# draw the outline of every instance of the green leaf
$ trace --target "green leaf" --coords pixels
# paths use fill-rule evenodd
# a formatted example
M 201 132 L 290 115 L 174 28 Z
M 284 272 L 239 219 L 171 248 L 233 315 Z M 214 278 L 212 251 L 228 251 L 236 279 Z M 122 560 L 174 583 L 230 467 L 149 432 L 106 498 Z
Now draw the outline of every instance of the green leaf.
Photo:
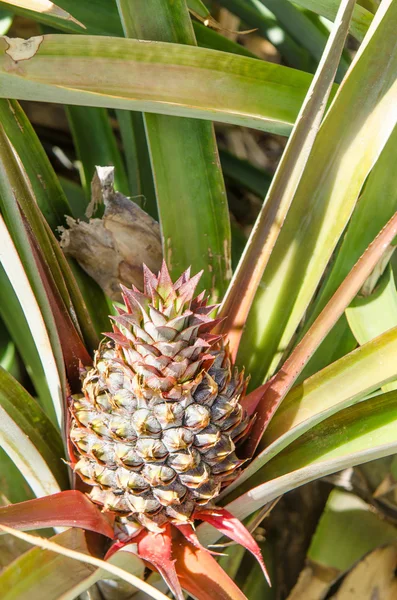
M 377 515 L 373 508 L 355 495 L 335 489 L 331 492 L 324 511 L 312 540 L 308 553 L 308 558 L 313 561 L 343 571 L 347 571 L 363 556 L 378 547 L 396 541 L 397 535 L 397 529 Z
M 167 596 L 162 593 L 152 586 L 145 582 L 135 575 L 115 565 L 110 562 L 106 562 L 92 555 L 89 550 L 85 552 L 79 548 L 75 549 L 66 547 L 58 543 L 58 537 L 56 536 L 55 541 L 41 538 L 0 525 L 0 529 L 35 546 L 74 560 L 84 564 L 99 567 L 105 572 L 116 576 L 142 591 L 151 597 L 157 600 L 167 600 Z M 7 600 L 16 597 L 12 595 Z M 86 570 L 85 576 L 88 575 Z M 12 594 L 12 587 L 10 585 Z
M 130 194 L 137 203 L 156 220 L 158 220 L 158 214 L 153 176 L 145 131 L 145 125 L 143 115 L 138 112 L 131 112 L 123 110 L 117 110 L 116 113 L 120 128 L 127 168 L 130 190 Z
M 98 568 L 88 577 L 72 587 L 69 582 L 68 591 L 64 592 L 61 597 L 57 596 L 57 600 L 73 600 L 86 591 L 97 582 L 103 579 L 114 581 L 114 585 L 116 586 L 121 582 L 120 578 L 113 575 L 100 568 Z M 111 556 L 108 562 L 141 579 L 144 579 L 145 566 L 142 560 L 131 552 L 121 550 Z M 68 585 L 65 578 L 65 587 Z M 150 578 L 146 580 L 150 583 Z
M 23 165 L 38 204 L 49 225 L 54 232 L 58 226 L 65 224 L 65 215 L 72 214 L 72 211 L 47 156 L 31 124 L 17 101 L 0 99 L 0 121 L 7 136 L 19 157 Z
M 294 4 L 310 10 L 331 20 L 334 20 L 336 14 L 339 6 L 339 0 L 294 0 Z M 367 10 L 357 3 L 353 15 L 351 26 L 351 33 L 357 40 L 362 41 L 372 21 L 373 15 Z
M 0 314 L 23 360 L 24 365 L 33 383 L 41 405 L 51 419 L 55 419 L 55 415 L 54 408 L 49 389 L 51 378 L 47 382 L 40 355 L 22 307 L 2 265 L 0 265 Z M 36 343 L 40 344 L 40 337 L 37 335 Z M 34 315 L 33 319 L 37 327 L 38 323 Z M 46 364 L 47 370 L 51 362 Z M 58 380 L 57 374 L 54 383 Z M 40 330 L 44 333 L 45 329 Z M 27 304 L 24 305 L 26 310 Z M 44 355 L 42 355 L 44 361 Z
M 158 42 L 151 43 L 133 40 L 93 36 L 49 35 L 33 39 L 30 59 L 19 61 L 17 71 L 13 70 L 14 60 L 23 44 L 17 39 L 11 42 L 14 50 L 10 49 L 8 38 L 0 38 L 0 95 L 29 100 L 54 102 L 135 110 L 180 116 L 196 117 L 252 127 L 286 135 L 290 132 L 311 81 L 311 75 L 283 66 L 245 57 L 187 45 Z M 79 81 L 71 75 L 79 71 Z
M 358 259 L 368 244 L 381 230 L 389 219 L 397 209 L 397 174 L 394 166 L 397 149 L 397 128 L 395 128 L 367 179 L 365 186 L 348 225 L 341 244 L 336 253 L 335 259 L 315 300 L 309 311 L 309 317 L 300 335 L 301 338 L 317 316 Z M 323 367 L 333 361 L 333 350 L 340 340 L 341 329 L 346 330 L 340 322 L 337 330 L 335 327 L 326 338 L 326 344 L 321 347 L 310 362 L 306 371 L 307 375 L 313 373 L 315 368 L 314 363 L 319 362 Z M 390 326 L 395 325 L 392 321 Z
M 6 7 L 11 10 L 16 14 L 32 19 L 53 27 L 70 32 L 79 33 L 83 32 L 119 36 L 123 33 L 117 13 L 115 3 L 110 3 L 106 0 L 76 0 L 60 0 L 56 3 L 58 7 L 70 13 L 76 20 L 67 19 L 53 11 L 51 12 L 36 12 L 16 3 L 11 7 L 9 3 L 4 0 L 0 2 L 0 7 Z M 83 24 L 86 30 L 82 28 L 81 24 Z
M 17 7 L 36 13 L 43 13 L 46 15 L 50 15 L 59 19 L 69 21 L 78 25 L 83 28 L 85 28 L 83 24 L 79 23 L 74 17 L 49 0 L 3 0 L 2 4 L 9 6 L 11 10 Z
M 72 559 L 40 548 L 34 548 L 27 551 L 8 566 L 0 575 L 0 584 L 4 600 L 28 600 L 41 597 L 47 600 L 58 600 L 65 593 L 76 586 L 82 581 L 90 577 L 96 570 L 94 566 L 78 563 Z M 88 555 L 90 554 L 89 546 L 85 531 L 78 529 L 70 529 L 56 536 L 52 539 L 63 546 L 72 548 Z
M 362 186 L 394 128 L 397 117 L 395 109 L 397 98 L 396 76 L 397 72 L 397 54 L 390 55 L 390 45 L 395 43 L 395 22 L 397 18 L 397 3 L 387 0 L 378 11 L 367 37 L 357 53 L 353 64 L 321 126 L 292 204 L 268 264 L 247 323 L 239 355 L 239 362 L 245 364 L 251 374 L 254 386 L 273 373 L 290 343 L 319 283 L 330 258 L 351 214 Z
M 27 259 L 23 265 L 2 217 L 0 215 L 0 261 L 7 277 L 14 291 L 29 327 L 39 356 L 42 367 L 38 372 L 35 382 L 41 384 L 42 370 L 43 370 L 51 397 L 54 412 L 60 426 L 63 419 L 63 400 L 66 389 L 66 381 L 62 351 L 48 297 L 43 288 L 41 279 L 35 261 L 30 254 L 31 250 L 28 239 L 22 238 Z M 29 365 L 32 369 L 37 363 L 37 357 L 29 352 Z M 25 269 L 29 271 L 34 284 L 34 288 L 37 292 L 37 298 L 26 273 Z M 15 317 L 19 316 L 18 304 L 15 304 Z M 27 353 L 30 345 L 27 338 L 26 345 Z M 13 315 L 9 313 L 11 322 Z
M 16 465 L 36 495 L 40 496 L 58 492 L 68 486 L 67 470 L 61 459 L 63 455 L 63 447 L 60 435 L 38 404 L 29 395 L 6 371 L 0 368 L 0 445 Z
M 68 259 L 68 263 L 75 279 L 83 293 L 86 306 L 91 316 L 92 323 L 99 339 L 103 338 L 103 332 L 108 331 L 109 329 L 109 314 L 111 314 L 110 308 L 106 297 L 101 287 L 79 266 L 77 262 L 72 259 Z
M 201 0 L 187 0 L 186 4 L 187 4 L 189 11 L 192 11 L 201 17 L 205 19 L 210 17 L 211 16 L 210 12 L 205 5 Z
M 229 39 L 210 28 L 195 21 L 193 21 L 193 27 L 197 41 L 198 46 L 205 48 L 213 49 L 249 57 L 254 58 L 258 58 L 244 46 Z
M 350 326 L 359 344 L 364 344 L 388 330 L 397 326 L 397 292 L 393 272 L 389 266 L 380 280 L 373 293 L 367 296 L 358 296 L 346 310 L 346 315 Z
M 270 173 L 255 166 L 248 161 L 237 157 L 226 150 L 220 150 L 220 159 L 223 172 L 225 177 L 244 187 L 261 198 L 265 197 L 268 191 L 272 177 Z
M 65 326 L 70 336 L 74 336 L 76 347 L 82 343 L 79 336 L 82 332 L 88 346 L 95 349 L 99 342 L 83 299 L 65 258 L 52 232 L 43 217 L 31 192 L 30 179 L 21 162 L 17 159 L 7 136 L 4 131 L 0 129 L 0 155 L 2 174 L 2 181 L 0 187 L 0 203 L 8 228 L 21 255 L 25 266 L 34 260 L 28 233 L 25 223 L 27 222 L 33 239 L 38 247 L 35 252 L 40 253 L 43 259 L 42 267 L 48 271 L 43 275 L 56 285 L 51 291 L 56 299 L 56 306 L 63 317 Z M 36 296 L 43 290 L 35 289 Z M 33 271 L 28 271 L 28 275 L 32 276 Z M 63 345 L 63 350 L 67 350 L 67 346 Z M 59 321 L 57 327 L 62 327 Z
M 297 380 L 297 384 L 301 382 L 347 354 L 356 348 L 357 342 L 349 326 L 345 315 L 342 315 L 326 337 L 318 347 L 316 351 L 304 368 Z
M 343 0 L 338 16 L 315 75 L 306 96 L 272 181 L 241 260 L 237 268 L 222 304 L 219 315 L 223 320 L 221 327 L 222 333 L 228 334 L 232 355 L 236 356 L 243 330 L 245 324 L 260 283 L 271 258 L 272 252 L 283 232 L 283 226 L 291 206 L 298 193 L 299 187 L 305 176 L 305 169 L 309 163 L 310 157 L 331 90 L 333 81 L 347 34 L 355 0 Z
M 212 124 L 190 119 L 177 119 L 159 115 L 144 115 L 145 126 L 152 167 L 163 239 L 163 252 L 171 272 L 175 277 L 191 265 L 194 273 L 204 268 L 201 285 L 216 297 L 222 296 L 230 278 L 230 228 L 225 189 Z M 195 45 L 196 41 L 184 0 L 173 1 L 172 5 L 160 0 L 147 0 L 143 6 L 139 1 L 117 0 L 118 6 L 126 36 L 147 39 Z M 183 227 L 179 226 L 183 214 Z
M 61 186 L 64 194 L 67 199 L 70 206 L 70 214 L 76 219 L 85 219 L 85 211 L 87 204 L 87 199 L 84 191 L 81 185 L 77 183 L 71 179 L 59 175 L 58 179 Z
M 348 408 L 336 414 L 313 428 L 286 448 L 271 461 L 266 466 L 261 472 L 261 478 L 267 480 L 310 465 L 330 462 L 334 459 L 351 457 L 351 466 L 355 465 L 354 454 L 366 451 L 373 454 L 368 460 L 375 458 L 378 451 L 382 457 L 393 453 L 397 443 L 396 421 L 397 417 L 397 395 L 395 391 L 379 395 Z
M 26 501 L 34 498 L 34 494 L 18 468 L 1 447 L 0 449 L 0 488 L 3 495 L 8 501 L 14 503 Z
M 392 328 L 397 326 L 397 292 L 392 269 L 391 270 L 390 264 L 373 293 L 368 296 L 357 296 L 346 310 L 346 316 L 350 327 L 355 337 L 360 344 L 364 344 Z M 382 391 L 390 391 L 396 388 L 396 383 L 392 382 L 382 386 Z
M 4 369 L 12 374 L 18 381 L 20 372 L 19 366 L 17 362 L 17 357 L 15 345 L 8 332 L 3 321 L 2 321 L 0 317 L 0 366 Z M 1 304 L 0 306 L 0 315 L 1 313 Z
M 328 33 L 326 28 L 320 26 L 287 0 L 221 0 L 225 6 L 240 17 L 250 26 L 257 28 L 259 33 L 271 41 L 290 66 L 313 72 L 322 55 L 327 41 Z M 349 58 L 343 52 L 338 70 L 338 78 L 341 79 L 346 72 L 350 62 Z
M 289 0 L 250 0 L 250 3 L 255 6 L 265 5 L 275 16 L 283 28 L 302 46 L 308 50 L 317 63 L 320 61 L 328 37 L 325 31 L 321 28 L 304 13 L 295 6 Z M 342 53 L 338 70 L 338 76 L 343 78 L 349 66 L 350 60 Z
M 108 113 L 105 109 L 70 106 L 66 110 L 78 158 L 82 166 L 81 174 L 82 182 L 87 198 L 91 200 L 91 182 L 94 175 L 96 166 L 115 166 L 115 189 L 128 196 L 130 196 L 129 185 L 122 157 L 117 145 L 116 139 L 111 126 Z
M 11 26 L 13 19 L 13 18 L 12 14 L 5 10 L 1 9 L 0 10 L 0 35 L 5 35 L 8 31 Z

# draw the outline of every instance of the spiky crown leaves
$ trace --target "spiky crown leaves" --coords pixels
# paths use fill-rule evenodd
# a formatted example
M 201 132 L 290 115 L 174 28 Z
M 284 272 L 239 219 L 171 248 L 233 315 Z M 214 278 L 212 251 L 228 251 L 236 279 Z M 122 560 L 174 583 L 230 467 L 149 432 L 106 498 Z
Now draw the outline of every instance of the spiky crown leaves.
M 194 294 L 202 272 L 192 277 L 188 268 L 174 284 L 164 261 L 157 277 L 144 265 L 144 293 L 135 288 L 129 289 L 122 285 L 122 295 L 127 310 L 117 308 L 118 315 L 112 318 L 115 323 L 113 333 L 106 333 L 122 350 L 126 363 L 132 366 L 137 378 L 136 392 L 145 389 L 165 399 L 178 400 L 188 393 L 189 389 L 198 383 L 196 379 L 202 371 L 207 371 L 215 360 L 214 355 L 209 353 L 210 349 L 221 340 L 221 336 L 210 333 L 219 321 L 210 316 L 217 305 L 208 305 L 204 291 L 194 298 Z

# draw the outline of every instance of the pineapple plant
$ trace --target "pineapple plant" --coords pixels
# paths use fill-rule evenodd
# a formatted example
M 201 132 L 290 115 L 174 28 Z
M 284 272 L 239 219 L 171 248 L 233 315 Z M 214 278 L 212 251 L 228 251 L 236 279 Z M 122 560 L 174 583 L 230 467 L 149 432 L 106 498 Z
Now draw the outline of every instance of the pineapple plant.
M 211 333 L 219 321 L 210 316 L 215 307 L 208 304 L 203 292 L 193 299 L 200 275 L 191 277 L 188 269 L 173 285 L 167 267 L 164 262 L 157 277 L 144 265 L 144 292 L 122 288 L 125 309 L 118 309 L 118 316 L 113 317 L 114 329 L 96 352 L 93 367 L 82 374 L 82 396 L 74 399 L 71 406 L 72 420 L 70 434 L 78 460 L 72 467 L 82 480 L 92 486 L 90 496 L 94 502 L 120 516 L 120 525 L 134 519 L 151 531 L 160 532 L 165 522 L 192 523 L 196 511 L 211 504 L 228 482 L 236 478 L 243 462 L 236 457 L 236 443 L 246 436 L 251 421 L 240 402 L 246 387 L 245 376 L 232 366 L 229 349 L 223 343 L 222 336 Z
M 280 597 L 279 565 L 273 565 L 274 540 L 258 528 L 279 497 L 307 483 L 397 451 L 396 423 L 397 331 L 393 252 L 397 228 L 395 182 L 397 57 L 395 51 L 396 0 L 323 2 L 256 2 L 181 0 L 58 1 L 6 0 L 0 43 L 0 316 L 6 327 L 0 330 L 0 472 L 5 506 L 0 506 L 0 558 L 6 554 L 0 584 L 5 600 L 132 597 L 139 592 L 163 600 L 168 589 L 180 600 L 185 593 L 199 600 L 243 600 L 269 596 L 269 579 Z M 268 135 L 283 152 L 272 174 L 229 152 L 245 145 L 259 152 Z M 38 126 L 51 162 L 18 99 L 36 123 L 33 102 L 48 102 L 60 133 L 56 146 Z M 253 195 L 266 201 L 246 228 L 239 205 L 251 202 Z M 71 259 L 59 230 L 72 223 L 79 236 Z M 95 180 L 95 165 L 115 165 L 115 183 Z M 230 13 L 256 31 L 238 37 L 229 30 Z M 23 530 L 66 527 L 47 540 Z M 270 39 L 280 65 L 263 56 L 263 35 Z M 33 37 L 24 41 L 21 23 L 14 15 L 29 19 Z M 36 548 L 13 547 L 9 540 L 19 537 Z M 213 551 L 219 539 L 227 557 Z M 381 320 L 370 307 L 380 302 Z M 269 578 L 261 554 L 269 558 Z M 273 135 L 288 136 L 286 145 Z M 219 162 L 215 130 L 221 147 Z

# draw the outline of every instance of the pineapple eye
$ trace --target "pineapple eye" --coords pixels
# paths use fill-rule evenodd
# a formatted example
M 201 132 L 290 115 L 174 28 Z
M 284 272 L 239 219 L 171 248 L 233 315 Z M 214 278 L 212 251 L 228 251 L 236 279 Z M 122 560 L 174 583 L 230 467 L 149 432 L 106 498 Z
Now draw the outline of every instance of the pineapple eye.
M 209 481 L 210 477 L 210 470 L 208 466 L 201 462 L 196 468 L 189 471 L 180 475 L 179 476 L 180 481 L 187 487 L 190 489 L 196 489 Z
M 210 421 L 210 412 L 206 407 L 199 404 L 192 404 L 188 406 L 185 412 L 184 421 L 185 426 L 192 430 L 199 431 L 205 428 L 209 425 Z
M 116 482 L 119 487 L 124 490 L 132 490 L 134 493 L 139 494 L 143 493 L 148 490 L 150 486 L 140 474 L 123 469 L 118 469 L 116 477 Z
M 120 439 L 128 441 L 135 441 L 136 437 L 136 433 L 133 427 L 129 418 L 123 416 L 115 415 L 110 419 L 108 427 L 111 432 Z
M 154 461 L 162 460 L 166 458 L 168 452 L 166 447 L 160 440 L 152 438 L 142 438 L 137 440 L 136 447 L 136 452 L 145 460 L 149 462 Z
M 167 462 L 177 473 L 183 473 L 191 469 L 194 469 L 200 462 L 200 454 L 196 449 L 190 448 L 189 450 L 175 453 L 169 455 Z
M 193 434 L 188 429 L 181 427 L 175 427 L 177 428 L 168 429 L 164 432 L 163 439 L 164 444 L 169 452 L 175 452 L 179 450 L 184 450 L 188 448 L 192 444 L 193 440 Z
M 186 488 L 182 485 L 178 483 L 174 483 L 169 486 L 159 488 L 159 486 L 153 490 L 153 494 L 160 503 L 164 506 L 169 506 L 176 505 L 180 505 L 187 492 Z
M 142 436 L 155 437 L 161 433 L 161 425 L 153 415 L 152 412 L 146 409 L 139 409 L 133 414 L 132 419 L 132 423 L 135 430 L 138 436 Z
M 183 417 L 183 407 L 178 403 L 165 402 L 155 406 L 153 411 L 158 421 L 163 429 L 166 429 L 170 427 L 177 427 L 182 425 Z
M 147 464 L 142 471 L 143 477 L 153 486 L 165 485 L 171 483 L 175 479 L 176 475 L 175 471 L 171 468 L 161 464 Z

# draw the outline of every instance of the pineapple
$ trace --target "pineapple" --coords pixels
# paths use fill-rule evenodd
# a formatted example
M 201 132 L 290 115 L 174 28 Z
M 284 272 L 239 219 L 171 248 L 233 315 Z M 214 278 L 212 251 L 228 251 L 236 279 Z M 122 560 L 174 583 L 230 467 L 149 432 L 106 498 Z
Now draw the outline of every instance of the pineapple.
M 167 522 L 190 523 L 196 509 L 211 505 L 223 486 L 235 478 L 242 463 L 236 456 L 234 444 L 248 432 L 250 420 L 240 403 L 246 387 L 244 375 L 233 368 L 229 352 L 221 336 L 211 333 L 218 321 L 210 316 L 215 307 L 208 305 L 203 293 L 192 299 L 201 274 L 191 277 L 188 269 L 173 285 L 165 263 L 157 277 L 148 269 L 144 267 L 144 293 L 122 287 L 125 309 L 117 309 L 118 316 L 114 317 L 114 333 L 108 333 L 96 354 L 93 368 L 83 372 L 82 395 L 72 402 L 71 436 L 76 457 L 74 471 L 91 486 L 90 497 L 94 502 L 118 515 L 120 523 L 137 522 L 152 531 L 158 531 Z

